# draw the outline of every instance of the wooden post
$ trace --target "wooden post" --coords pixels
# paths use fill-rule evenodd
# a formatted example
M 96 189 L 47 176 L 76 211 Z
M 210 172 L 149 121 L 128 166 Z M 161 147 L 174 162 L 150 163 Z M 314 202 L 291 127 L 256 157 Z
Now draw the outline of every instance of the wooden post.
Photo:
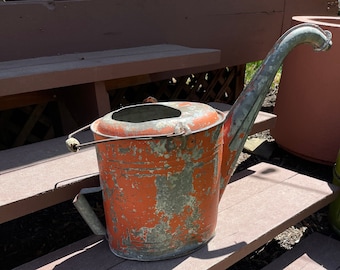
M 109 96 L 106 90 L 105 82 L 95 82 L 91 83 L 67 87 L 59 90 L 59 101 L 64 104 L 60 108 L 62 117 L 61 118 L 63 122 L 64 131 L 69 131 L 70 128 L 78 128 L 88 124 L 107 113 L 111 110 L 110 105 Z

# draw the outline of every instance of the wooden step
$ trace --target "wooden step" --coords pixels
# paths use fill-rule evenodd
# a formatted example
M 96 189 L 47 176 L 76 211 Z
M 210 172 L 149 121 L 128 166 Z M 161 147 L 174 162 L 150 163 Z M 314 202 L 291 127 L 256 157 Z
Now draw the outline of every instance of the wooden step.
M 189 68 L 206 66 L 220 62 L 220 50 L 201 48 L 192 48 L 170 44 L 160 44 L 154 45 L 101 51 L 78 53 L 19 60 L 0 62 L 0 97 L 4 96 L 74 85 L 110 80 L 160 72 L 171 71 Z
M 266 163 L 260 163 L 233 176 L 231 182 L 227 187 L 219 205 L 218 220 L 216 235 L 207 245 L 191 254 L 176 259 L 154 262 L 144 262 L 130 261 L 119 258 L 112 254 L 105 239 L 97 236 L 92 236 L 23 265 L 16 269 L 52 269 L 56 266 L 60 269 L 172 269 L 226 269 L 273 238 L 288 227 L 293 225 L 333 201 L 340 192 L 339 188 L 324 181 L 319 180 Z
M 94 147 L 83 149 L 78 153 L 69 153 L 66 148 L 65 143 L 66 137 L 62 137 L 50 140 L 14 148 L 8 150 L 0 151 L 0 224 L 5 222 L 39 210 L 56 204 L 74 198 L 81 188 L 86 187 L 99 186 L 98 169 L 96 155 Z M 274 115 L 268 118 L 266 113 L 260 112 L 255 122 L 253 129 L 259 130 L 259 127 L 266 129 L 270 127 L 275 119 Z M 80 133 L 78 137 L 81 142 L 92 141 L 92 136 L 90 132 Z
M 78 193 L 81 188 L 95 186 L 99 186 L 98 175 L 98 169 L 95 148 L 84 149 L 78 153 L 70 153 L 65 146 L 66 137 L 61 137 L 53 139 L 6 150 L 0 151 L 0 224 L 5 222 L 48 207 L 73 198 Z M 90 132 L 80 133 L 80 141 L 86 141 L 91 140 L 92 136 Z
M 292 269 L 290 270 L 299 269 L 314 269 L 312 270 L 325 269 L 332 270 L 340 269 L 340 242 L 334 239 L 324 235 L 315 232 L 302 241 L 298 244 L 291 250 L 285 253 L 278 258 L 267 266 L 263 268 L 263 270 Z

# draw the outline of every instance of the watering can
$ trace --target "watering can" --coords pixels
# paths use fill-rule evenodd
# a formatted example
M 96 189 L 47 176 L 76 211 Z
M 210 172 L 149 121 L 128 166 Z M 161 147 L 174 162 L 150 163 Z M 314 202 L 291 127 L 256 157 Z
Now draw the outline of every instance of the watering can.
M 168 102 L 148 103 L 124 107 L 108 114 L 89 125 L 69 135 L 66 143 L 69 149 L 76 152 L 82 147 L 95 144 L 98 162 L 101 187 L 82 190 L 75 198 L 74 203 L 78 210 L 95 234 L 107 235 L 110 248 L 115 255 L 128 259 L 146 261 L 168 259 L 187 254 L 203 246 L 214 236 L 217 219 L 218 204 L 225 188 L 234 170 L 235 164 L 241 152 L 248 134 L 261 107 L 268 90 L 284 58 L 292 48 L 301 43 L 311 43 L 316 51 L 327 50 L 331 45 L 331 33 L 311 24 L 302 24 L 287 31 L 276 43 L 251 81 L 238 98 L 227 115 L 205 104 L 193 102 Z M 82 194 L 102 190 L 106 229 L 101 224 Z M 80 143 L 73 135 L 89 127 L 94 135 L 94 142 Z

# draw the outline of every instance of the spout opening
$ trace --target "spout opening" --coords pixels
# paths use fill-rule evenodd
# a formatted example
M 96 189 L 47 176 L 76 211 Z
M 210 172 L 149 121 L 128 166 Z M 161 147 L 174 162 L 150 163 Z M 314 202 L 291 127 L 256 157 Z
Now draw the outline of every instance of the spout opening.
M 112 119 L 118 121 L 133 123 L 141 123 L 150 121 L 170 118 L 179 117 L 181 116 L 181 111 L 164 105 L 150 104 L 151 105 L 143 106 L 127 107 L 120 110 L 112 114 Z

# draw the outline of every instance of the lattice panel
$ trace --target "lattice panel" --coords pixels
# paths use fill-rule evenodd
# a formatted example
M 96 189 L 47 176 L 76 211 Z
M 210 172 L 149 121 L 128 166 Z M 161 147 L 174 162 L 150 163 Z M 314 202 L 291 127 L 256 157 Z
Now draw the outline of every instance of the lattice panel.
M 245 65 L 228 68 L 225 68 L 181 77 L 135 86 L 109 91 L 111 104 L 111 109 L 116 109 L 129 104 L 141 103 L 146 97 L 151 96 L 155 97 L 160 101 L 180 100 L 197 101 L 205 103 L 216 101 L 231 104 L 234 102 L 243 88 Z
M 2 111 L 0 111 L 0 123 L 2 127 L 0 133 L 0 150 L 40 141 L 53 138 L 56 136 L 60 136 L 60 120 L 56 119 L 57 111 L 53 103 L 44 103 L 42 104 L 34 105 Z

